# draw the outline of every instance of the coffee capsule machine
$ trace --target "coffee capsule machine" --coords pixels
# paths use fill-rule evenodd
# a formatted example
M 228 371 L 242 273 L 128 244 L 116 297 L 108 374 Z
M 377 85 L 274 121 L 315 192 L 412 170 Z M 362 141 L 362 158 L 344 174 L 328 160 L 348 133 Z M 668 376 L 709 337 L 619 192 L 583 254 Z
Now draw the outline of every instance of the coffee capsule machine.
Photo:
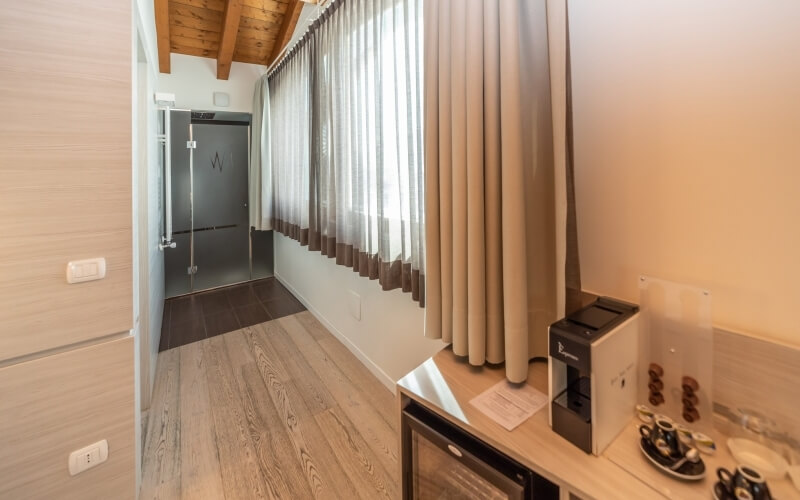
M 550 403 L 549 422 L 554 431 L 588 453 L 600 455 L 629 422 L 636 406 L 639 329 L 639 306 L 604 297 L 549 326 L 549 393 Z

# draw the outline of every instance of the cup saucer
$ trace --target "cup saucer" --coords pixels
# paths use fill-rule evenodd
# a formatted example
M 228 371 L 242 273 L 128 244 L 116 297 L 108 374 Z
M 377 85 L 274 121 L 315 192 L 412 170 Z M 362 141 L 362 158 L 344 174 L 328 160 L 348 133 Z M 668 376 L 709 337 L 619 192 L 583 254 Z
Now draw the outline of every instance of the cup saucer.
M 664 457 L 652 443 L 651 441 L 645 438 L 640 438 L 639 446 L 642 452 L 655 467 L 672 476 L 683 480 L 692 481 L 704 479 L 706 472 L 705 464 L 702 459 L 695 463 L 686 461 L 674 470 L 672 468 L 681 461 L 683 457 Z

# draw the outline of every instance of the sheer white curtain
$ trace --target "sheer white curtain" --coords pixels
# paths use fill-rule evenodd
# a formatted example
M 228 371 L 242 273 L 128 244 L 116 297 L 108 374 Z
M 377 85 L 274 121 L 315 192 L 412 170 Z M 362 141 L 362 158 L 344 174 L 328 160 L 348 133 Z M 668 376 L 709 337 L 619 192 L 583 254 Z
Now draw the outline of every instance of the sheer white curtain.
M 272 174 L 273 228 L 305 244 L 308 240 L 309 186 L 309 149 L 311 129 L 310 90 L 311 66 L 310 44 L 304 44 L 296 48 L 293 52 L 269 78 L 269 112 L 271 120 L 270 134 Z
M 254 93 L 252 123 L 252 134 L 249 175 L 249 215 L 250 225 L 257 230 L 272 230 L 272 181 L 270 143 L 270 125 L 269 90 L 266 74 L 256 81 Z
M 403 288 L 424 305 L 424 188 L 422 134 L 422 51 L 421 0 L 337 0 L 317 20 L 301 43 L 302 47 L 270 81 L 275 158 L 296 154 L 301 163 L 303 152 L 278 152 L 279 148 L 306 147 L 287 136 L 283 120 L 299 121 L 296 117 L 279 118 L 277 109 L 285 109 L 289 101 L 303 104 L 292 107 L 290 113 L 301 114 L 310 106 L 309 177 L 299 182 L 307 182 L 308 202 L 275 185 L 276 218 L 282 219 L 287 210 L 310 208 L 306 222 L 298 218 L 300 227 L 309 229 L 309 246 L 372 279 L 378 279 L 385 289 Z M 276 160 L 272 165 L 277 176 L 301 176 L 288 161 Z M 289 91 L 280 87 L 290 80 L 286 73 L 290 71 L 308 85 L 310 103 L 304 98 L 306 90 L 295 79 Z

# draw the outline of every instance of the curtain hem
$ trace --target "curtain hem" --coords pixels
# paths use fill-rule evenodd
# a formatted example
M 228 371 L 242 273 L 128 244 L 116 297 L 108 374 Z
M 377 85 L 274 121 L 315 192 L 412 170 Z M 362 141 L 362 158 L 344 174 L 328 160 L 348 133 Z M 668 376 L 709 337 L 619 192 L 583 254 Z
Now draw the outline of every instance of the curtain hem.
M 391 261 L 385 261 L 376 254 L 371 254 L 362 251 L 354 245 L 337 242 L 335 237 L 330 237 L 323 235 L 318 231 L 313 231 L 273 217 L 272 222 L 273 229 L 286 236 L 299 242 L 301 246 L 307 246 L 309 251 L 318 251 L 323 255 L 335 260 L 336 264 L 351 268 L 361 276 L 373 280 L 377 280 L 384 291 L 399 289 L 406 293 L 410 293 L 413 300 L 419 303 L 420 307 L 425 307 L 425 275 L 409 263 L 405 263 L 398 259 Z

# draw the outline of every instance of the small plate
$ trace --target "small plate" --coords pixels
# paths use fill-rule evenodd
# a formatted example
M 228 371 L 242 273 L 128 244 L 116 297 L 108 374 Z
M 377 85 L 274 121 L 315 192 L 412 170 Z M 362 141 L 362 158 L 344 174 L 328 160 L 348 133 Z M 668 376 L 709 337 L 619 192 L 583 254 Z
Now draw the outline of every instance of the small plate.
M 763 445 L 751 440 L 743 438 L 730 438 L 727 442 L 728 447 L 734 459 L 741 465 L 746 465 L 756 470 L 760 473 L 767 479 L 778 479 L 783 478 L 786 473 L 788 467 L 788 463 L 782 456 Z
M 687 462 L 682 465 L 676 470 L 669 468 L 680 460 L 680 458 L 668 457 L 661 455 L 652 443 L 648 439 L 641 437 L 639 445 L 642 452 L 654 466 L 666 473 L 674 477 L 689 481 L 702 480 L 706 474 L 706 468 L 702 459 L 696 463 Z

